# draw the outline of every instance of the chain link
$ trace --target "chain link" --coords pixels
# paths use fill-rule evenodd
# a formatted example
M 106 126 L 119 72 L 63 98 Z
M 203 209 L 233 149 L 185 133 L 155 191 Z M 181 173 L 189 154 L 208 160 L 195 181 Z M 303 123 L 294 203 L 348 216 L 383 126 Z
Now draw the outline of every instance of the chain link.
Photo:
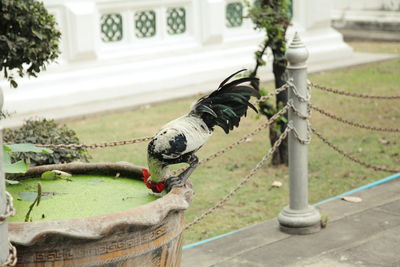
M 6 261 L 0 265 L 2 267 L 12 267 L 16 265 L 17 261 L 17 252 L 16 247 L 12 245 L 10 241 L 9 242 L 9 255 Z
M 345 119 L 333 114 L 326 111 L 310 103 L 309 105 L 311 109 L 315 110 L 324 115 L 340 122 L 356 127 L 370 130 L 388 132 L 400 132 L 400 128 L 388 128 L 371 126 L 352 121 Z
M 100 148 L 113 147 L 117 146 L 134 144 L 149 141 L 153 138 L 151 137 L 141 137 L 143 138 L 130 139 L 132 140 L 115 141 L 99 143 L 89 144 L 90 145 L 82 144 L 38 144 L 35 146 L 43 147 L 51 149 L 91 149 Z
M 288 125 L 287 126 L 292 132 L 294 136 L 298 141 L 300 143 L 304 145 L 309 145 L 311 142 L 311 136 L 310 134 L 311 130 L 311 126 L 308 120 L 307 121 L 307 134 L 305 138 L 301 138 L 300 135 L 294 126 L 292 121 L 289 121 Z
M 291 128 L 292 132 L 294 136 L 301 144 L 306 145 L 310 144 L 311 143 L 310 126 L 310 121 L 309 123 L 310 115 L 310 110 L 311 109 L 307 108 L 307 114 L 305 115 L 296 108 L 294 104 L 293 99 L 289 99 L 287 104 L 291 111 L 298 117 L 306 121 L 307 125 L 307 135 L 304 139 L 300 137 L 300 135 L 297 130 L 293 125 L 293 121 L 289 121 L 287 125 L 287 127 Z
M 15 209 L 13 205 L 13 198 L 11 194 L 9 192 L 5 191 L 6 205 L 5 209 L 5 213 L 2 215 L 0 215 L 0 224 L 4 223 L 8 217 L 14 216 L 15 214 Z M 9 254 L 8 258 L 5 263 L 1 264 L 1 267 L 15 266 L 17 261 L 17 253 L 16 248 L 12 245 L 10 241 L 9 242 Z
M 283 91 L 287 90 L 290 87 L 289 84 L 285 83 L 287 84 L 285 84 L 279 88 L 278 88 L 272 92 L 264 96 L 260 97 L 261 98 L 256 101 L 256 104 L 261 104 L 259 103 L 264 102 L 269 99 L 276 95 L 277 95 Z
M 292 78 L 288 80 L 287 83 L 291 89 L 293 93 L 298 99 L 300 102 L 307 103 L 311 100 L 311 96 L 310 87 L 307 86 L 307 92 L 306 96 L 301 95 L 298 91 L 296 85 L 294 83 L 293 78 Z
M 13 198 L 11 194 L 9 192 L 5 191 L 6 203 L 5 213 L 2 215 L 0 215 L 0 224 L 4 223 L 8 217 L 16 215 L 15 214 L 15 209 L 13 205 Z
M 289 98 L 287 106 L 288 104 L 288 106 L 293 112 L 294 113 L 300 118 L 304 120 L 309 120 L 310 118 L 309 108 L 307 111 L 309 113 L 306 115 L 303 114 L 295 107 L 292 99 L 290 99 Z
M 393 173 L 399 173 L 400 169 L 392 169 L 384 167 L 377 166 L 367 163 L 355 158 L 342 150 L 322 136 L 321 133 L 314 129 L 315 128 L 310 127 L 311 131 L 320 139 L 326 144 L 340 154 L 352 161 L 358 164 L 367 168 L 372 169 L 375 171 L 383 171 Z
M 400 95 L 390 96 L 384 96 L 374 95 L 355 93 L 348 92 L 341 90 L 332 88 L 320 85 L 309 81 L 308 84 L 313 87 L 318 89 L 336 94 L 354 97 L 360 98 L 371 99 L 392 99 L 390 100 L 396 99 L 400 99 Z
M 268 161 L 279 146 L 289 133 L 290 129 L 286 128 L 284 132 L 283 132 L 278 139 L 266 154 L 257 164 L 230 192 L 215 205 L 196 218 L 190 223 L 185 226 L 185 230 L 189 229 L 189 228 L 198 223 L 206 217 L 214 212 L 218 209 L 222 207 L 225 203 L 227 201 L 240 189 L 246 184 L 265 163 L 267 161 Z

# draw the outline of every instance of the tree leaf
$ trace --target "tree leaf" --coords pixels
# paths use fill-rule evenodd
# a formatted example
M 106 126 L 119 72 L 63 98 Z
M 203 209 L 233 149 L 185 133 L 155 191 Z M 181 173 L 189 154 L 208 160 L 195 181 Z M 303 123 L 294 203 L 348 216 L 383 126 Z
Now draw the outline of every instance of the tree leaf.
M 13 150 L 7 145 L 3 145 L 3 149 L 4 151 L 8 151 L 9 152 Z
M 43 153 L 50 154 L 54 152 L 50 149 L 45 148 L 41 147 L 38 147 L 32 144 L 26 143 L 22 144 L 13 144 L 7 145 L 11 150 L 13 152 L 28 152 Z
M 55 172 L 51 171 L 47 171 L 41 174 L 41 178 L 47 180 L 53 180 L 57 179 L 57 176 Z
M 30 202 L 32 202 L 36 199 L 38 195 L 37 192 L 20 192 L 18 193 L 19 197 L 19 200 Z
M 19 161 L 14 163 L 5 163 L 4 166 L 4 172 L 7 173 L 24 173 L 28 170 L 29 166 L 29 165 L 22 160 Z
M 21 183 L 19 181 L 13 180 L 5 179 L 5 182 L 9 185 L 15 185 Z
M 44 179 L 48 180 L 63 179 L 68 179 L 66 178 L 73 176 L 69 173 L 57 170 L 50 170 L 52 171 L 47 171 L 41 174 L 41 178 Z
M 11 158 L 9 152 L 10 151 L 3 150 L 3 160 L 4 164 L 11 164 Z

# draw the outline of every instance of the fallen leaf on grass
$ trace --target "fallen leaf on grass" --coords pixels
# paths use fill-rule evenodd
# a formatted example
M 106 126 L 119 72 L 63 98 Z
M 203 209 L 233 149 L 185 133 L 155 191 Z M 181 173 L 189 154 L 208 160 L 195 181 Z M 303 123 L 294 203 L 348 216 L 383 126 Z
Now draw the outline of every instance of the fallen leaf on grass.
M 280 188 L 282 186 L 282 182 L 278 181 L 273 181 L 273 184 L 272 182 L 271 187 L 276 188 Z
M 390 141 L 383 138 L 380 138 L 379 141 L 381 144 L 386 145 L 390 144 Z
M 357 203 L 358 203 L 362 201 L 363 200 L 359 197 L 351 196 L 345 196 L 340 199 L 344 200 L 348 202 Z

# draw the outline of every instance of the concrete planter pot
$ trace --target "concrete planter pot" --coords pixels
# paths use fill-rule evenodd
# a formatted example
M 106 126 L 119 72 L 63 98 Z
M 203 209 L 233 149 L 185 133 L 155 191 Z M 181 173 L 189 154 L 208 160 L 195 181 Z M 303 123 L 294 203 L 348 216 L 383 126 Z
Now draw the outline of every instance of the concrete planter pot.
M 138 266 L 180 266 L 182 237 L 184 227 L 183 216 L 184 210 L 188 208 L 192 195 L 192 190 L 186 186 L 185 188 L 175 188 L 169 193 L 163 197 L 147 204 L 120 212 L 105 215 L 75 219 L 41 222 L 15 222 L 9 223 L 9 231 L 11 242 L 17 247 L 18 255 L 18 261 L 17 266 Z M 88 173 L 114 175 L 119 172 L 124 177 L 141 178 L 141 168 L 125 163 L 117 164 L 103 163 L 99 164 L 81 163 L 73 163 L 69 164 L 41 166 L 30 170 L 27 176 L 52 169 L 57 169 L 77 174 Z

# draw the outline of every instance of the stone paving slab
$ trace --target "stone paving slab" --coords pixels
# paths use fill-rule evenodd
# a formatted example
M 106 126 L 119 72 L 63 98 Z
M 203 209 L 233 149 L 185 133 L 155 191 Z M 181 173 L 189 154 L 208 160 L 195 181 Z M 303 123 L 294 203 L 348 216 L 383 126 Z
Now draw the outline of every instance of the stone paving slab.
M 295 267 L 306 266 L 324 266 L 340 267 L 355 266 L 400 267 L 400 179 L 354 194 L 354 196 L 361 197 L 363 201 L 359 203 L 351 203 L 339 199 L 323 204 L 318 207 L 322 213 L 328 214 L 329 220 L 327 227 L 318 233 L 304 236 L 292 236 L 279 232 L 277 219 L 270 220 L 250 227 L 207 243 L 184 250 L 182 267 L 189 267 L 194 266 L 199 267 L 214 266 L 218 267 L 253 266 L 291 266 Z

